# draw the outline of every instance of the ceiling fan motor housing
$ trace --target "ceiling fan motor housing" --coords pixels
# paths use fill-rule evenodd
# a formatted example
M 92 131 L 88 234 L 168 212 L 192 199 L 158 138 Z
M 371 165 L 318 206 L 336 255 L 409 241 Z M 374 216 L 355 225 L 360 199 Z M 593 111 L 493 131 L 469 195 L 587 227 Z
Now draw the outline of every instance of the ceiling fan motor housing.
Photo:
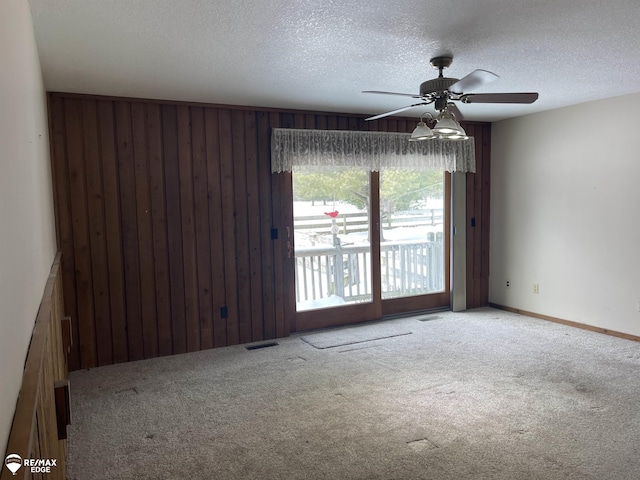
M 374 120 L 405 111 L 415 107 L 432 104 L 440 114 L 451 113 L 460 116 L 460 112 L 452 101 L 460 101 L 464 103 L 498 103 L 527 104 L 535 102 L 539 95 L 533 92 L 525 93 L 499 93 L 469 94 L 468 91 L 476 89 L 498 78 L 496 74 L 486 70 L 477 69 L 461 79 L 444 77 L 443 70 L 449 67 L 453 60 L 453 56 L 441 56 L 430 59 L 431 66 L 439 71 L 438 77 L 421 83 L 419 96 L 414 94 L 378 91 L 367 91 L 363 93 L 371 93 L 407 96 L 415 99 L 420 98 L 420 102 L 368 118 L 365 120 Z M 450 90 L 455 84 L 455 91 Z
M 420 86 L 420 95 L 425 96 L 434 93 L 447 91 L 449 87 L 459 81 L 456 78 L 440 77 L 435 79 L 424 81 Z

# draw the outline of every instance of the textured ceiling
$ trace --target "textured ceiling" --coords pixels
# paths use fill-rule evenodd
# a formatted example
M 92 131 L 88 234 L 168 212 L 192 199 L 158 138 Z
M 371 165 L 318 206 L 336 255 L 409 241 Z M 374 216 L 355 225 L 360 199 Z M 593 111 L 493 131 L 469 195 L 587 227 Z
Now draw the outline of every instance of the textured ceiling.
M 429 58 L 443 53 L 454 55 L 453 65 L 444 74 L 459 79 L 478 67 L 497 73 L 501 78 L 475 92 L 540 92 L 539 100 L 531 105 L 458 105 L 466 119 L 491 121 L 593 100 L 640 91 L 640 2 L 636 0 L 406 0 L 391 1 L 290 0 L 29 0 L 46 89 L 57 91 L 229 104 L 371 114 L 387 111 L 413 103 L 410 98 L 363 94 L 362 89 L 418 93 L 419 83 L 438 75 L 429 65 Z M 417 116 L 429 109 L 423 106 L 400 115 Z

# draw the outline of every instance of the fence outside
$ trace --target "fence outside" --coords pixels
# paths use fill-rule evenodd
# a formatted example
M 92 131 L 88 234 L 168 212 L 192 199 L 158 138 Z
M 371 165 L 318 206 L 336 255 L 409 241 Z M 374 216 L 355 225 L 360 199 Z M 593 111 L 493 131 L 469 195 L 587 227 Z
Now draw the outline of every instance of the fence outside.
M 370 248 L 368 244 L 342 245 L 338 236 L 369 231 L 369 217 L 367 212 L 341 214 L 338 218 L 331 218 L 327 215 L 294 216 L 294 230 L 297 238 L 305 238 L 311 246 L 295 246 L 296 266 L 296 299 L 299 309 L 318 308 L 318 302 L 334 295 L 346 303 L 370 301 L 372 297 Z M 444 291 L 444 256 L 442 232 L 427 232 L 424 241 L 408 240 L 385 241 L 382 237 L 380 258 L 382 299 Z M 444 213 L 442 209 L 430 209 L 414 213 L 406 212 L 383 216 L 381 234 L 391 230 L 401 231 L 405 228 L 437 226 L 444 224 Z
M 346 303 L 351 303 L 371 300 L 372 293 L 370 273 L 371 269 L 371 257 L 369 245 L 337 246 L 321 246 L 296 249 L 296 299 L 297 303 L 321 300 L 331 295 L 342 297 Z M 382 242 L 381 247 L 381 268 L 382 298 L 389 298 L 430 293 L 444 290 L 444 255 L 442 234 L 429 234 L 427 242 Z
M 381 220 L 385 228 L 413 227 L 426 225 L 431 226 L 439 225 L 444 223 L 444 214 L 443 209 L 430 209 L 419 212 L 421 214 L 393 214 L 383 215 Z M 294 217 L 294 228 L 296 232 L 304 233 L 314 235 L 320 235 L 331 234 L 332 223 L 328 221 L 327 215 L 316 215 L 312 216 L 298 216 Z M 367 231 L 369 227 L 369 218 L 367 212 L 355 213 L 340 214 L 340 218 L 336 219 L 336 223 L 339 228 L 339 234 L 346 234 Z

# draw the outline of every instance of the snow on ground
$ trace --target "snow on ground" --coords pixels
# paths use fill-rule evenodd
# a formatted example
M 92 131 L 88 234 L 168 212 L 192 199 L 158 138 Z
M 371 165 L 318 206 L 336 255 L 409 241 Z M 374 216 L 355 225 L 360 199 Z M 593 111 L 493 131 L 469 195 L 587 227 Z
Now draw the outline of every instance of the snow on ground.
M 364 213 L 364 211 L 356 206 L 345 202 L 339 202 L 327 201 L 325 206 L 322 201 L 316 201 L 314 206 L 310 201 L 293 201 L 293 211 L 294 217 L 301 216 L 309 216 L 322 215 L 326 212 L 331 212 L 337 210 L 340 214 L 355 213 Z M 443 209 L 443 199 L 431 198 L 415 209 L 414 213 L 419 214 L 422 210 L 439 209 Z
M 301 301 L 296 304 L 296 307 L 298 311 L 308 310 L 313 309 L 325 308 L 338 306 L 346 304 L 346 302 L 343 298 L 333 294 L 321 299 Z

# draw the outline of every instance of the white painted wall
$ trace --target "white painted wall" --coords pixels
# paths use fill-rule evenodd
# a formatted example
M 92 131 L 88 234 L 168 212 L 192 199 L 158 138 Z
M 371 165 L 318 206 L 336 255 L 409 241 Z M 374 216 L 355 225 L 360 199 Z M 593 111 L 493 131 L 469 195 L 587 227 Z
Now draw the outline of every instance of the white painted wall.
M 0 0 L 0 7 L 0 417 L 0 452 L 4 452 L 22 379 L 25 358 L 38 308 L 55 253 L 55 237 L 47 123 L 46 100 L 29 7 L 27 0 Z
M 640 94 L 632 94 L 493 123 L 492 129 L 491 238 L 490 302 L 640 336 L 640 135 L 636 131 L 640 118 Z M 533 294 L 533 283 L 540 284 L 540 294 Z M 510 289 L 505 286 L 507 279 L 512 283 Z

